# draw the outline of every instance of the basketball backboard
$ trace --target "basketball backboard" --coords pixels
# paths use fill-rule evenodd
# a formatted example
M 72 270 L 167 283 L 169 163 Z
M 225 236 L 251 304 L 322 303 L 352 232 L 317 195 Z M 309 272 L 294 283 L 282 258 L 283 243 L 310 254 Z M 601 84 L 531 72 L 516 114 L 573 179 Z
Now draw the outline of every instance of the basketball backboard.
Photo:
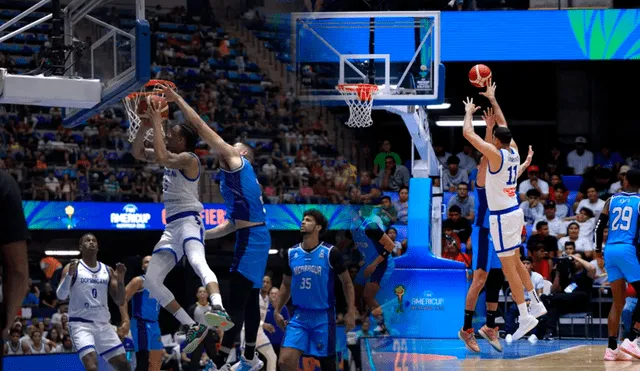
M 444 69 L 440 62 L 440 13 L 431 11 L 413 12 L 346 12 L 292 13 L 291 24 L 294 50 L 292 56 L 297 76 L 296 90 L 300 100 L 329 104 L 345 104 L 341 94 L 335 89 L 335 85 L 365 83 L 379 85 L 379 92 L 373 102 L 373 106 L 402 105 L 424 105 L 442 103 L 444 99 Z
M 145 19 L 144 0 L 128 2 L 116 10 L 119 14 L 115 15 L 105 0 L 65 0 L 66 6 L 62 7 L 59 0 L 42 0 L 26 10 L 7 10 L 13 18 L 0 26 L 0 32 L 9 32 L 0 37 L 2 43 L 22 43 L 46 56 L 47 63 L 40 64 L 35 70 L 10 73 L 6 70 L 0 71 L 0 103 L 33 105 L 64 108 L 64 123 L 67 128 L 83 124 L 88 118 L 122 99 L 131 91 L 138 89 L 150 79 L 150 25 Z

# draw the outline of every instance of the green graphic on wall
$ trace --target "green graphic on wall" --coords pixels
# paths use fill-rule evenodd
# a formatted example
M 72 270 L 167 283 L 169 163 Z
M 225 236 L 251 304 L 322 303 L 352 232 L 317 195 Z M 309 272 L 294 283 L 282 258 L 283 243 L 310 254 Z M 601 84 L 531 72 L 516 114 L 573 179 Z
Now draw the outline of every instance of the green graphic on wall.
M 623 59 L 640 59 L 640 39 L 637 32 L 640 28 L 640 10 L 621 9 L 613 10 L 572 10 L 567 12 L 574 35 L 585 57 L 592 60 L 612 59 L 616 56 Z

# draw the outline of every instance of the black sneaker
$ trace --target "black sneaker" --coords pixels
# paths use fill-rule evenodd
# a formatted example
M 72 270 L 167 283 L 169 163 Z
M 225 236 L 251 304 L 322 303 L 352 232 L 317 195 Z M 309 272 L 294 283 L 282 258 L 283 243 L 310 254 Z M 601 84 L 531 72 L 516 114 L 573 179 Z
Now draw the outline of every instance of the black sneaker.
M 208 332 L 208 327 L 204 325 L 200 324 L 195 324 L 190 327 L 186 333 L 186 338 L 183 344 L 183 349 L 185 353 L 189 354 L 193 352 L 197 347 L 201 343 Z

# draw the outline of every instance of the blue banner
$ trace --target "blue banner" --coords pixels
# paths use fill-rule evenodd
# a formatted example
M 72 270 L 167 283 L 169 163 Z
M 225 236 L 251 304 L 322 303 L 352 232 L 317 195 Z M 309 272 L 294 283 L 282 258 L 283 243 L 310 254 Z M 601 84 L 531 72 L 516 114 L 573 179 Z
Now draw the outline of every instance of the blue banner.
M 23 201 L 24 212 L 29 228 L 35 230 L 164 230 L 167 216 L 162 203 L 135 203 L 63 202 Z M 278 205 L 265 205 L 267 217 L 267 225 L 270 230 L 298 230 L 305 210 L 313 208 L 320 210 L 329 221 L 329 230 L 349 230 L 353 212 L 358 206 L 340 205 L 279 204 Z M 225 220 L 226 214 L 225 206 L 221 204 L 204 204 L 205 209 L 201 216 L 207 229 L 212 228 Z M 396 226 L 399 242 L 406 237 L 406 226 Z

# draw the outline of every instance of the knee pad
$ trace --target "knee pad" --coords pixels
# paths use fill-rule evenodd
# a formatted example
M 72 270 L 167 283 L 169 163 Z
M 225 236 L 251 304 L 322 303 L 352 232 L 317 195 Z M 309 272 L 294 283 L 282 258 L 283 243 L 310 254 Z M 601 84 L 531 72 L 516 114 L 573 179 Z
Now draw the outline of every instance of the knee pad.
M 149 291 L 150 298 L 156 299 L 162 307 L 166 307 L 169 303 L 175 299 L 174 295 L 171 292 L 164 284 L 159 282 L 156 278 L 147 276 L 146 275 L 144 287 Z
M 185 243 L 184 249 L 188 259 L 189 263 L 197 275 L 201 278 L 202 284 L 205 288 L 210 283 L 218 283 L 217 277 L 208 265 L 203 245 L 200 241 L 194 240 L 190 240 Z
M 505 279 L 502 270 L 498 269 L 491 269 L 490 271 L 485 285 L 486 289 L 486 302 L 491 303 L 497 303 L 499 300 L 499 293 L 501 289 Z

